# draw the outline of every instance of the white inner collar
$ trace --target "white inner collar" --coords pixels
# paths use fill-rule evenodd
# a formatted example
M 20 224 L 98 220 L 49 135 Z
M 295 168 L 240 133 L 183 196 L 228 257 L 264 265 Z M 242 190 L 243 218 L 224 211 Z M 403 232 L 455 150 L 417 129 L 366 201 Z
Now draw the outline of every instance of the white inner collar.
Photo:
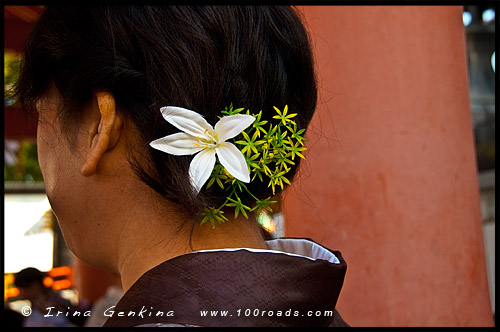
M 331 252 L 325 248 L 313 242 L 306 239 L 297 239 L 286 238 L 282 239 L 266 240 L 266 244 L 269 249 L 239 248 L 216 249 L 210 250 L 203 250 L 192 252 L 195 253 L 225 251 L 247 250 L 251 252 L 262 253 L 274 253 L 307 258 L 313 260 L 319 259 L 328 261 L 334 264 L 340 264 L 340 260 Z

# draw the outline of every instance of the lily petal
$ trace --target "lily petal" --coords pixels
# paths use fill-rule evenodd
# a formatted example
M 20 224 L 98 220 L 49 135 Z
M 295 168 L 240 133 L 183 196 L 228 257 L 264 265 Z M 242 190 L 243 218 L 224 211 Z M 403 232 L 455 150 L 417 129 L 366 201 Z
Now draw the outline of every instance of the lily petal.
M 215 131 L 218 136 L 219 142 L 223 142 L 238 135 L 255 121 L 255 117 L 250 115 L 242 114 L 237 114 L 223 117 L 216 123 L 215 127 Z
M 239 180 L 246 183 L 250 183 L 250 177 L 248 167 L 245 159 L 243 155 L 239 149 L 231 143 L 227 142 L 223 142 L 215 149 L 220 162 L 230 174 Z
M 213 131 L 213 127 L 199 114 L 191 110 L 179 107 L 173 106 L 167 106 L 160 109 L 162 115 L 166 120 L 177 128 L 190 135 L 195 136 L 200 136 L 204 135 L 206 130 Z
M 185 133 L 177 133 L 152 141 L 150 144 L 150 146 L 158 150 L 174 155 L 191 155 L 202 150 L 204 148 L 200 145 L 196 146 L 195 144 L 199 143 L 195 137 Z
M 216 159 L 215 155 L 216 153 L 215 149 L 206 149 L 196 155 L 191 162 L 190 165 L 189 171 L 191 183 L 195 189 L 197 193 L 200 191 L 203 186 L 210 176 L 215 165 Z

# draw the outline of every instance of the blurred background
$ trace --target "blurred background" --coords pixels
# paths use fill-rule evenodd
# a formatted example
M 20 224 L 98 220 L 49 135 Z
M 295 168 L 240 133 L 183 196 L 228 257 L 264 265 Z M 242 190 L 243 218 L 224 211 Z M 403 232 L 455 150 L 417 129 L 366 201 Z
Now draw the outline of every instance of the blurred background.
M 82 300 L 93 303 L 104 295 L 109 285 L 114 283 L 114 275 L 91 268 L 73 256 L 66 246 L 44 191 L 43 179 L 37 161 L 36 134 L 36 119 L 26 119 L 9 92 L 17 77 L 25 40 L 30 28 L 43 8 L 42 6 L 5 6 L 4 12 L 4 144 L 4 302 L 7 307 L 19 311 L 26 302 L 19 299 L 19 291 L 13 284 L 15 273 L 27 267 L 34 267 L 47 273 L 47 284 L 77 305 Z M 495 310 L 495 116 L 495 6 L 463 6 L 463 26 L 466 37 L 471 117 L 473 125 L 481 210 L 491 303 L 493 314 Z M 279 207 L 274 215 L 262 217 L 261 221 L 271 237 L 283 236 L 286 224 Z
M 481 212 L 483 224 L 483 231 L 486 249 L 486 253 L 491 302 L 493 313 L 495 312 L 495 60 L 496 56 L 495 49 L 495 8 L 484 6 L 465 6 L 463 14 L 463 20 L 466 32 L 467 44 L 470 99 L 470 104 L 473 123 L 480 191 L 481 205 Z

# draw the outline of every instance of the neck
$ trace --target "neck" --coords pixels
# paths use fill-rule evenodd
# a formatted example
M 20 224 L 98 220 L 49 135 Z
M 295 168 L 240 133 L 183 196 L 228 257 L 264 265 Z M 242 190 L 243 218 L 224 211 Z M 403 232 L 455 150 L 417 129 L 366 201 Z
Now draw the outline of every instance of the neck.
M 259 227 L 255 220 L 240 217 L 236 219 L 231 219 L 222 224 L 216 224 L 214 230 L 209 222 L 201 225 L 197 222 L 193 229 L 190 223 L 179 230 L 178 226 L 181 218 L 171 213 L 162 218 L 158 218 L 161 214 L 156 214 L 156 218 L 147 214 L 142 214 L 142 220 L 136 219 L 128 223 L 121 234 L 118 253 L 118 267 L 124 291 L 128 290 L 139 277 L 152 268 L 172 258 L 195 251 L 203 250 L 246 247 L 245 248 L 267 249 Z

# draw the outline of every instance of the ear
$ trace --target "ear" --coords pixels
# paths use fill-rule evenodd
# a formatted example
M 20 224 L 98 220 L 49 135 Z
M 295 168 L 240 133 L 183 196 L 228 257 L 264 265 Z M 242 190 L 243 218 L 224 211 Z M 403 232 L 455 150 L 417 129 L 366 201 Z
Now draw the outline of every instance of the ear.
M 115 146 L 118 142 L 120 138 L 122 127 L 121 117 L 117 114 L 115 101 L 113 95 L 107 91 L 94 92 L 92 108 L 92 112 L 96 114 L 95 120 L 91 124 L 91 129 L 89 133 L 89 145 L 88 149 L 81 172 L 82 176 L 92 176 L 97 172 L 97 168 L 104 154 Z

